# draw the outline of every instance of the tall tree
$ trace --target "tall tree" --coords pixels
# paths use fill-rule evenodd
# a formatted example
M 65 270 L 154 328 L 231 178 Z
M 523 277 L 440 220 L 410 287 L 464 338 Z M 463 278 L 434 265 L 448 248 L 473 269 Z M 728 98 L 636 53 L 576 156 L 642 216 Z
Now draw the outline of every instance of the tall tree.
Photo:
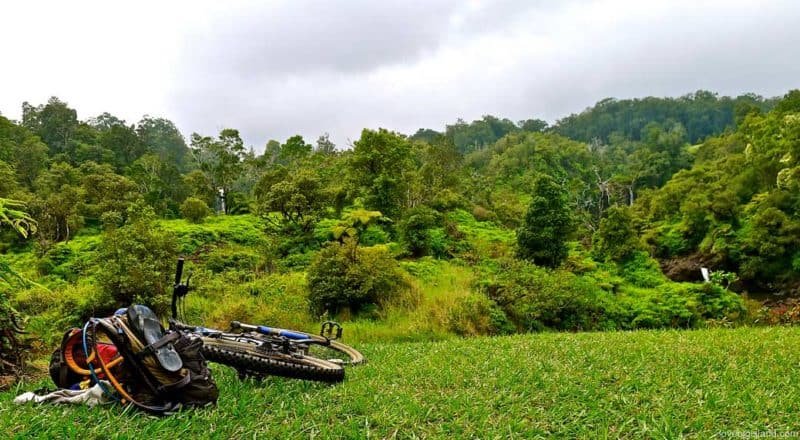
M 538 265 L 549 267 L 557 267 L 567 258 L 567 241 L 570 235 L 575 230 L 571 211 L 568 205 L 566 191 L 551 177 L 547 175 L 540 175 L 534 183 L 534 190 L 531 203 L 525 216 L 524 222 L 517 234 L 517 253 L 520 258 L 529 260 Z
M 364 198 L 364 202 L 367 208 L 377 210 L 389 217 L 397 216 L 404 207 L 407 196 L 406 192 L 408 184 L 403 175 L 411 169 L 410 153 L 411 149 L 409 142 L 402 136 L 384 129 L 374 130 L 364 129 L 359 140 L 356 141 L 349 162 L 350 180 Z
M 136 127 L 136 132 L 143 144 L 163 161 L 173 163 L 180 171 L 184 172 L 190 168 L 190 151 L 183 136 L 172 121 L 164 118 L 157 118 L 146 115 L 139 122 Z
M 193 133 L 191 139 L 191 147 L 195 160 L 211 182 L 212 186 L 219 192 L 223 200 L 227 199 L 234 181 L 238 178 L 242 168 L 242 164 L 246 151 L 238 131 L 234 129 L 223 129 L 217 139 Z M 225 213 L 229 213 L 229 206 L 225 204 Z
M 334 154 L 336 151 L 336 145 L 330 140 L 328 132 L 318 137 L 317 143 L 314 149 L 314 153 L 327 154 Z
M 48 146 L 52 154 L 69 152 L 71 148 L 71 139 L 78 126 L 77 112 L 62 101 L 55 97 L 51 97 L 46 104 L 34 107 L 27 102 L 23 103 L 23 125 L 38 135 Z

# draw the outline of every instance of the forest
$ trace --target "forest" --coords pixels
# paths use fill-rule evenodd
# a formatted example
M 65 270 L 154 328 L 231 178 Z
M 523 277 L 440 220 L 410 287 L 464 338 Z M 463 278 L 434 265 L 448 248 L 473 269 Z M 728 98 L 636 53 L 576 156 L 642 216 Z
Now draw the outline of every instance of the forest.
M 550 124 L 538 118 L 516 121 L 489 115 L 469 123 L 460 119 L 440 130 L 423 127 L 411 135 L 367 127 L 351 145 L 335 145 L 325 133 L 313 142 L 299 136 L 269 141 L 259 150 L 246 146 L 235 128 L 185 137 L 169 119 L 146 116 L 134 124 L 107 113 L 82 120 L 68 103 L 56 97 L 37 105 L 23 103 L 21 122 L 0 116 L 0 374 L 15 369 L 29 353 L 48 353 L 67 328 L 135 302 L 166 313 L 176 257 L 188 258 L 197 292 L 189 301 L 188 312 L 196 321 L 222 326 L 232 319 L 311 329 L 324 317 L 342 321 L 355 341 L 402 341 L 548 331 L 579 331 L 793 324 L 800 320 L 800 157 L 800 90 L 777 99 L 748 94 L 727 98 L 704 90 L 676 98 L 609 99 Z M 704 283 L 700 268 L 710 269 L 710 280 Z

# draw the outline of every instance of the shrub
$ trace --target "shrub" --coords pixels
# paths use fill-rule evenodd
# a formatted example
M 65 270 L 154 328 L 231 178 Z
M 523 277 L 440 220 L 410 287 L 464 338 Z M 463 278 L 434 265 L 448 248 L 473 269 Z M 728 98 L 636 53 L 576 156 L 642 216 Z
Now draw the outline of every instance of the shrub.
M 415 257 L 427 255 L 431 252 L 431 236 L 430 229 L 436 226 L 438 218 L 436 211 L 424 206 L 420 206 L 412 209 L 407 212 L 405 218 L 400 222 L 399 227 L 400 237 L 402 242 L 410 254 Z
M 600 222 L 598 230 L 594 235 L 594 248 L 596 253 L 600 256 L 606 259 L 616 261 L 621 261 L 626 259 L 632 255 L 639 247 L 636 231 L 634 227 L 634 220 L 629 208 L 622 206 L 614 206 L 605 211 L 605 216 Z
M 503 309 L 511 320 L 524 330 L 537 331 L 548 328 L 562 330 L 586 330 L 607 328 L 606 319 L 607 294 L 600 289 L 589 279 L 577 276 L 567 271 L 542 268 L 526 262 L 511 260 L 501 261 L 501 266 L 494 275 L 481 286 L 482 290 Z
M 669 281 L 661 270 L 657 261 L 652 258 L 645 252 L 640 251 L 632 254 L 621 266 L 623 278 L 627 281 L 635 286 L 649 288 L 653 288 L 668 282 Z
M 181 204 L 180 211 L 183 218 L 194 223 L 201 223 L 207 216 L 211 214 L 211 211 L 205 201 L 195 197 L 189 197 Z
M 205 267 L 215 273 L 219 273 L 228 270 L 240 270 L 250 272 L 256 271 L 259 261 L 259 255 L 251 251 L 241 250 L 232 250 L 228 248 L 218 248 L 211 252 L 206 258 Z
M 308 270 L 307 276 L 309 292 L 309 298 L 313 312 L 320 314 L 325 312 L 336 313 L 346 308 L 356 312 L 368 305 L 383 305 L 400 295 L 401 291 L 407 288 L 407 284 L 397 262 L 393 259 L 385 246 L 359 247 L 355 240 L 348 238 L 343 243 L 331 242 L 317 254 Z
M 100 264 L 99 281 L 102 288 L 111 295 L 119 306 L 127 306 L 133 303 L 141 303 L 149 306 L 158 312 L 166 312 L 169 302 L 168 291 L 171 287 L 177 253 L 177 241 L 173 234 L 158 226 L 154 218 L 154 213 L 151 207 L 138 203 L 128 208 L 129 222 L 120 228 L 112 228 L 104 232 L 99 252 L 99 260 Z
M 497 216 L 494 212 L 487 209 L 481 206 L 475 206 L 472 212 L 473 217 L 478 221 L 484 222 L 485 221 L 497 221 Z
M 458 335 L 465 336 L 508 334 L 512 333 L 516 330 L 514 324 L 510 321 L 505 313 L 497 304 L 482 293 L 467 295 L 451 309 L 447 317 L 447 326 L 449 330 Z
M 684 283 L 665 283 L 654 289 L 629 289 L 619 299 L 622 307 L 626 312 L 620 322 L 623 329 L 659 328 L 669 327 L 676 328 L 691 328 L 699 326 L 709 319 L 741 320 L 745 312 L 744 304 L 739 296 L 709 283 L 700 284 Z

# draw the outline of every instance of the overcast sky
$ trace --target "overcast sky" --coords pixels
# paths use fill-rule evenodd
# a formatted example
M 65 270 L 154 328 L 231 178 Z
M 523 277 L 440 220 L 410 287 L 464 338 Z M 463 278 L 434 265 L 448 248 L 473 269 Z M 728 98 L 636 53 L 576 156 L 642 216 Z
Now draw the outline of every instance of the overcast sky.
M 476 1 L 197 1 L 66 2 L 6 1 L 0 11 L 0 37 L 3 43 L 0 70 L 0 114 L 18 120 L 23 100 L 38 105 L 54 95 L 70 103 L 82 120 L 107 111 L 132 123 L 145 114 L 172 119 L 187 137 L 192 132 L 215 135 L 222 127 L 238 128 L 247 144 L 261 151 L 268 138 L 282 140 L 299 132 L 310 142 L 326 131 L 341 148 L 365 127 L 384 127 L 410 134 L 420 127 L 440 129 L 460 117 L 471 121 L 488 113 L 516 120 L 538 117 L 552 122 L 606 97 L 677 96 L 702 88 L 733 96 L 747 91 L 773 97 L 800 86 L 800 1 L 711 0 L 635 1 L 614 0 L 560 1 L 520 0 Z

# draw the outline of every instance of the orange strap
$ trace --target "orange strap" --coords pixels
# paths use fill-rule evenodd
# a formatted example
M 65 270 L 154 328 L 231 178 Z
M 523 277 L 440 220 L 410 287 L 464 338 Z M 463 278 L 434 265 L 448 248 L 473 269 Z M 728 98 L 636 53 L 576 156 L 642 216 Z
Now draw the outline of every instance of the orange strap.
M 74 336 L 81 333 L 76 328 L 68 338 L 64 348 L 64 359 L 69 368 L 76 373 L 87 377 L 93 373 L 89 370 L 78 365 L 73 354 L 75 344 L 78 342 L 79 338 Z M 119 364 L 124 360 L 122 356 L 120 354 L 108 363 L 103 365 L 110 369 Z M 87 364 L 94 361 L 96 357 L 102 361 L 102 357 L 96 355 L 96 352 L 93 348 L 86 361 Z M 94 374 L 101 374 L 102 370 L 99 368 L 94 369 Z

